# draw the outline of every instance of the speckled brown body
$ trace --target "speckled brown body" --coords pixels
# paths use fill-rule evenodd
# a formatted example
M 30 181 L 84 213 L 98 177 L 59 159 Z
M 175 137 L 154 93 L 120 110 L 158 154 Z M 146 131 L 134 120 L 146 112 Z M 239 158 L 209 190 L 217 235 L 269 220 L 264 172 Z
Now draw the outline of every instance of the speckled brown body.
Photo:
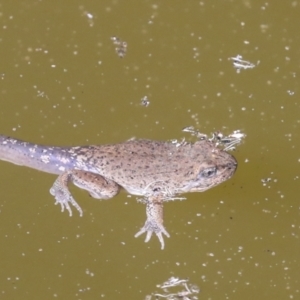
M 101 199 L 107 199 L 116 195 L 121 187 L 131 194 L 144 196 L 147 204 L 147 222 L 138 235 L 146 231 L 147 235 L 146 241 L 150 239 L 152 232 L 156 233 L 164 247 L 162 233 L 169 236 L 163 226 L 162 209 L 162 202 L 179 194 L 189 192 L 202 192 L 230 178 L 236 169 L 237 163 L 233 156 L 215 146 L 211 141 L 201 140 L 194 143 L 186 143 L 166 142 L 147 140 L 132 140 L 118 144 L 94 146 L 62 147 L 43 146 L 25 142 L 0 135 L 0 159 L 9 161 L 16 164 L 23 165 L 47 172 L 60 175 L 49 192 L 55 196 L 57 203 L 61 204 L 62 210 L 67 209 L 72 214 L 69 203 L 76 207 L 82 215 L 81 209 L 68 190 L 67 186 L 69 181 L 82 188 L 88 190 L 93 197 Z
M 71 148 L 69 153 L 76 158 L 75 168 L 97 173 L 116 182 L 130 193 L 136 195 L 152 195 L 158 193 L 162 193 L 170 196 L 175 195 L 180 193 L 196 191 L 199 189 L 204 190 L 223 181 L 232 175 L 233 168 L 228 168 L 229 165 L 235 166 L 235 160 L 227 153 L 215 147 L 214 144 L 207 141 L 199 141 L 193 144 L 187 143 L 179 144 L 146 140 L 134 140 L 123 143 L 111 145 L 79 147 Z M 211 166 L 217 166 L 219 171 L 223 170 L 222 176 L 212 177 L 207 180 L 199 180 L 198 176 L 200 171 Z

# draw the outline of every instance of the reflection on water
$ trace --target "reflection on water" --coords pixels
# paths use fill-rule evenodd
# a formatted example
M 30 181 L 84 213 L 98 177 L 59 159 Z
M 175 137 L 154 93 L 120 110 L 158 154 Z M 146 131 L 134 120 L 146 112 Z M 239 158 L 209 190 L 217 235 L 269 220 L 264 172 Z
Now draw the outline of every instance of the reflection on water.
M 237 73 L 240 73 L 241 70 L 252 69 L 257 65 L 260 63 L 258 61 L 256 65 L 248 61 L 242 59 L 244 58 L 240 55 L 235 56 L 237 57 L 230 57 L 229 59 L 233 61 L 233 64 L 237 71 Z
M 147 295 L 145 299 L 145 300 L 149 300 L 153 299 L 152 296 L 156 299 L 165 298 L 163 299 L 172 300 L 197 300 L 198 298 L 197 294 L 201 291 L 200 290 L 196 285 L 189 283 L 189 279 L 181 279 L 174 277 L 170 277 L 169 279 L 162 284 L 156 286 L 162 290 L 161 292 L 156 292 L 151 295 Z

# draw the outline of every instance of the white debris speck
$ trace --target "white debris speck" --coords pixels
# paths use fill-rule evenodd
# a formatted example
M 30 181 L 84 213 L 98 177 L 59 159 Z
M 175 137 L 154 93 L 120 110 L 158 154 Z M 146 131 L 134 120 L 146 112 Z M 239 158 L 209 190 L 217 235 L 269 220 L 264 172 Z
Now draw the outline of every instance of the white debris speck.
M 141 98 L 141 105 L 147 107 L 149 106 L 150 102 L 147 96 L 145 96 Z

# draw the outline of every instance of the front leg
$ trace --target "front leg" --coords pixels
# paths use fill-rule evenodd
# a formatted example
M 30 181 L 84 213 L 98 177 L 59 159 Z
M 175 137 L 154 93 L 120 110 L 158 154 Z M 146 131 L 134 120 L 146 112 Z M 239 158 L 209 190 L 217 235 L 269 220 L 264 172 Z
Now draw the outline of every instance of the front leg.
M 136 237 L 137 237 L 146 232 L 146 237 L 145 242 L 148 242 L 151 238 L 153 232 L 156 234 L 161 244 L 161 249 L 164 249 L 164 241 L 163 234 L 164 234 L 168 237 L 170 237 L 169 233 L 166 230 L 163 225 L 163 200 L 158 197 L 150 197 L 146 199 L 146 211 L 147 219 L 144 226 L 141 229 L 135 236 Z
M 91 196 L 97 199 L 108 199 L 114 197 L 118 192 L 120 188 L 116 183 L 110 180 L 106 179 L 100 175 L 93 173 L 80 170 L 70 170 L 61 174 L 54 183 L 51 189 L 50 188 L 50 193 L 54 196 L 56 200 L 55 204 L 60 204 L 62 213 L 66 208 L 68 211 L 70 216 L 72 216 L 72 212 L 70 204 L 74 206 L 78 211 L 81 217 L 84 214 L 81 208 L 72 196 L 68 188 L 68 183 L 71 182 L 75 185 L 79 187 L 88 191 Z

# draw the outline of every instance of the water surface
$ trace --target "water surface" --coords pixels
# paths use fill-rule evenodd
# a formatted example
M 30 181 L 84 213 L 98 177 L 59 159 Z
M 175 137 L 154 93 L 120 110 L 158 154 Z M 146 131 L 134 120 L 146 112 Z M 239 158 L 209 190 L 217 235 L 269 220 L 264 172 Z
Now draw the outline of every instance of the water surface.
M 261 1 L 171 1 L 81 1 L 58 3 L 28 0 L 19 4 L 6 2 L 0 6 L 1 98 L 1 133 L 39 143 L 60 145 L 95 144 L 119 142 L 133 137 L 165 140 L 185 137 L 181 129 L 192 125 L 207 134 L 219 130 L 227 134 L 238 128 L 248 135 L 234 153 L 239 163 L 238 171 L 231 180 L 207 192 L 187 195 L 187 200 L 171 202 L 165 205 L 165 225 L 172 237 L 166 240 L 166 249 L 162 252 L 155 237 L 147 244 L 133 237 L 145 221 L 145 207 L 123 193 L 109 201 L 96 201 L 84 192 L 72 187 L 73 194 L 85 211 L 82 219 L 76 214 L 71 218 L 56 205 L 49 191 L 55 176 L 1 162 L 0 280 L 1 299 L 141 299 L 158 290 L 156 286 L 172 276 L 187 278 L 200 288 L 199 299 L 299 299 L 300 235 L 299 194 L 299 56 L 300 40 L 298 32 L 299 16 L 299 1 L 287 1 L 278 4 Z M 239 55 L 254 64 L 254 68 L 237 72 L 229 58 Z M 128 43 L 126 57 L 119 58 L 111 39 L 114 35 Z M 146 95 L 150 103 L 148 107 L 140 105 Z

